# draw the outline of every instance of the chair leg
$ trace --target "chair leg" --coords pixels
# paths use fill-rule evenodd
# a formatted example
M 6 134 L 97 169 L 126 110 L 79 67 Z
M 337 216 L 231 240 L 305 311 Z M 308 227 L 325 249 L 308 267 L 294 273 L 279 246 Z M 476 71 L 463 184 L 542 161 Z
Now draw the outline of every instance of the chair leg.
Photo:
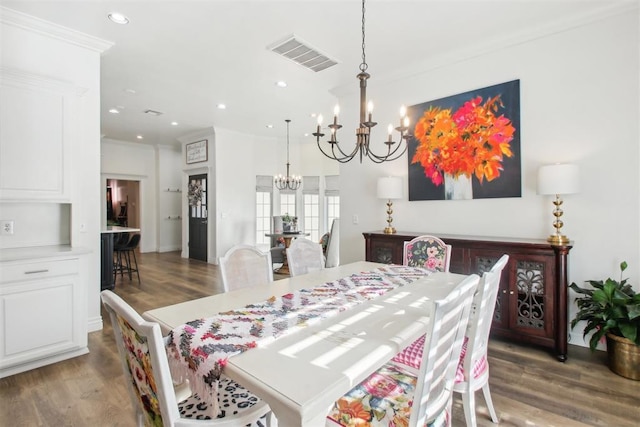
M 126 267 L 129 279 L 130 280 L 132 280 L 131 267 L 131 262 L 129 252 L 127 249 L 125 252 L 124 250 L 125 261 L 127 265 Z
M 135 267 L 134 272 L 135 270 L 138 280 L 139 284 L 141 283 L 139 273 L 137 261 L 137 258 L 135 254 L 135 250 L 131 250 L 132 255 L 133 253 L 134 264 L 135 262 Z
M 476 427 L 475 402 L 475 393 L 471 390 L 466 390 L 468 391 L 462 394 L 463 406 L 465 417 L 467 427 Z
M 482 388 L 483 393 L 485 401 L 493 423 L 497 423 L 500 421 L 499 420 L 495 411 L 492 400 L 490 392 L 489 383 L 487 382 Z

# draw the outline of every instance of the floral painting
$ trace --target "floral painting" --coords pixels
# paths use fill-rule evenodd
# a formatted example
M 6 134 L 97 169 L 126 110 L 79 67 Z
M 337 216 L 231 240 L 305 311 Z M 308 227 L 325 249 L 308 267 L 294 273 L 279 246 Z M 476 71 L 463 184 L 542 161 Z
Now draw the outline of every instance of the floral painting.
M 409 186 L 409 200 L 477 199 L 482 198 L 521 197 L 520 113 L 519 80 L 504 83 L 416 105 L 409 108 L 408 115 L 413 126 L 408 151 Z

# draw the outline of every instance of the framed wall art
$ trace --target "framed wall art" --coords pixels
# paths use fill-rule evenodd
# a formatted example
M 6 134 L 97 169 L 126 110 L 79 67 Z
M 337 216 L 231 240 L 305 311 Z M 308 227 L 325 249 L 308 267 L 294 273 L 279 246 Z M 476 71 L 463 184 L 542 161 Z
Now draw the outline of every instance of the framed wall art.
M 413 136 L 408 140 L 408 168 L 409 200 L 452 200 L 511 197 L 521 197 L 520 102 L 519 80 L 507 82 L 408 107 L 409 122 L 414 124 L 411 130 Z
M 206 162 L 208 159 L 208 140 L 202 140 L 186 144 L 186 163 L 189 164 L 202 162 Z

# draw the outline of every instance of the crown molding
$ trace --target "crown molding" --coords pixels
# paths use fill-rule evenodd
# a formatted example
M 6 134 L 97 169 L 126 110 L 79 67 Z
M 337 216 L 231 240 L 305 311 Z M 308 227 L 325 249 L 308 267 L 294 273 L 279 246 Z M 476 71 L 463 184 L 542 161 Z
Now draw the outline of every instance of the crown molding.
M 100 53 L 104 52 L 114 45 L 114 43 L 49 22 L 15 10 L 0 6 L 0 23 L 4 25 L 9 25 L 56 39 L 84 48 Z

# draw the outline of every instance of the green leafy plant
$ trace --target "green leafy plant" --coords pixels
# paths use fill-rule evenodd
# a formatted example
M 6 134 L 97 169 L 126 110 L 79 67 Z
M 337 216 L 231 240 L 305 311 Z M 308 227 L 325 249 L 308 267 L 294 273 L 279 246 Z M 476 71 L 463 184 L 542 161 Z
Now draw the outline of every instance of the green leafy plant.
M 609 278 L 605 281 L 587 280 L 592 288 L 582 288 L 573 283 L 569 287 L 580 296 L 575 299 L 579 310 L 571 323 L 572 330 L 579 321 L 586 321 L 583 336 L 593 333 L 589 342 L 590 350 L 595 350 L 599 341 L 608 333 L 626 338 L 640 346 L 640 297 L 627 282 L 628 279 L 622 279 L 622 275 L 628 264 L 624 261 L 620 264 L 621 280 L 617 281 Z

